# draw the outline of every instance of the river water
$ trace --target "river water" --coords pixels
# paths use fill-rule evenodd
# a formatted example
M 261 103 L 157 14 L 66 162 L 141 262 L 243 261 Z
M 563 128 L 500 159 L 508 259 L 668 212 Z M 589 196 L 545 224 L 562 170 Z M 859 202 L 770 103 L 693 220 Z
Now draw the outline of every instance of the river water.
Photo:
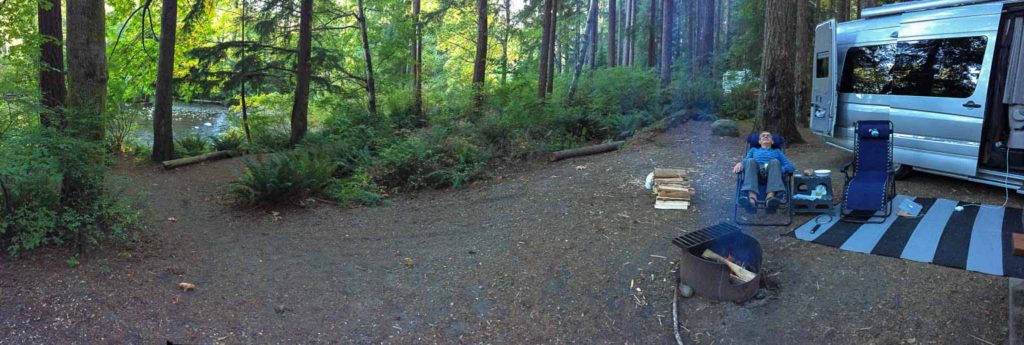
M 172 112 L 173 116 L 172 125 L 174 137 L 179 138 L 192 134 L 198 134 L 205 138 L 215 136 L 228 130 L 231 124 L 229 117 L 231 110 L 223 106 L 212 104 L 177 103 L 173 105 Z M 148 146 L 152 146 L 152 118 L 153 106 L 142 107 L 140 111 L 144 112 L 137 123 L 136 140 Z

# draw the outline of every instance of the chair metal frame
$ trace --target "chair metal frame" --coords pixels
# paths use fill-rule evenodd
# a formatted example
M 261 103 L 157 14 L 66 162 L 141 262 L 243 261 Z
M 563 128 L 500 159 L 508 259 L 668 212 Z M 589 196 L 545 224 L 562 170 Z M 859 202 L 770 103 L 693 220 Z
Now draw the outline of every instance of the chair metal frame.
M 793 187 L 793 173 L 783 173 L 783 183 L 786 188 L 785 192 L 786 194 L 785 201 L 781 202 L 776 212 L 780 209 L 785 209 L 788 219 L 786 223 L 778 222 L 754 222 L 743 220 L 739 212 L 740 207 L 739 202 L 739 197 L 747 197 L 740 192 L 744 181 L 744 174 L 742 171 L 736 174 L 736 184 L 735 193 L 736 199 L 734 203 L 733 218 L 734 222 L 740 225 L 749 226 L 788 226 L 792 224 L 794 216 L 792 205 Z M 748 215 L 758 215 L 760 210 L 764 210 L 766 214 L 775 214 L 775 212 L 769 213 L 765 200 L 761 198 L 763 193 L 759 193 L 759 198 L 754 206 L 755 212 L 751 213 L 744 208 Z M 777 134 L 773 134 L 774 147 L 785 152 L 785 140 Z M 751 143 L 750 136 L 748 136 L 747 141 L 748 145 L 747 150 L 753 147 Z
M 887 218 L 892 214 L 892 202 L 896 194 L 896 188 L 895 171 L 893 167 L 893 140 L 894 128 L 892 122 L 888 121 L 889 130 L 887 146 L 888 161 L 887 178 L 885 189 L 885 198 L 881 210 L 877 211 L 869 217 L 862 219 L 851 218 L 854 212 L 848 212 L 846 208 L 850 182 L 855 178 L 857 169 L 856 165 L 860 148 L 860 140 L 858 132 L 861 121 L 854 122 L 855 133 L 854 146 L 854 159 L 846 163 L 842 166 L 841 171 L 845 176 L 843 200 L 840 211 L 840 221 L 851 223 L 866 223 L 875 224 L 884 223 Z M 853 175 L 849 174 L 849 169 L 852 165 L 854 168 Z M 878 220 L 872 220 L 876 218 L 881 218 Z M 885 212 L 880 215 L 879 212 Z

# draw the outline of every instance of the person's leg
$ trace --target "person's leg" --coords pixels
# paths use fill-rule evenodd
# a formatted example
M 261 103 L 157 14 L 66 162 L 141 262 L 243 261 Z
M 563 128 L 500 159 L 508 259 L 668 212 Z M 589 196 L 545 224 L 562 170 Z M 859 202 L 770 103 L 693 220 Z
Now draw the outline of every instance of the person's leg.
M 768 171 L 768 175 L 766 191 L 773 194 L 777 192 L 785 191 L 785 186 L 783 182 L 782 171 L 781 163 L 776 159 L 774 159 L 769 162 Z
M 753 159 L 745 159 L 743 162 L 743 166 L 744 168 L 742 174 L 744 174 L 744 179 L 743 183 L 741 187 L 741 191 L 745 191 L 750 192 L 755 194 L 758 189 L 758 176 L 759 170 L 758 163 Z

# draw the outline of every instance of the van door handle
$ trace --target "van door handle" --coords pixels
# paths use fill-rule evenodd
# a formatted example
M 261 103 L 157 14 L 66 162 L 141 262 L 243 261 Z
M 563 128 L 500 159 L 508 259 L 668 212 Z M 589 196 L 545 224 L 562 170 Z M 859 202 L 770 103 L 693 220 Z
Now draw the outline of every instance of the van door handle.
M 980 108 L 981 106 L 981 105 L 976 103 L 973 101 L 969 101 L 965 103 L 964 102 L 963 107 L 970 108 Z

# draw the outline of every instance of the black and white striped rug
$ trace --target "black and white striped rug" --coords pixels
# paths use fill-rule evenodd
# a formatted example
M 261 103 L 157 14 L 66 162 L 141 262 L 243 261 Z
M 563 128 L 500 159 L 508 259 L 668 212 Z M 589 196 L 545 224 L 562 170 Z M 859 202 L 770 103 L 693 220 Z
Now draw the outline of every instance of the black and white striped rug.
M 1024 278 L 1024 258 L 1012 255 L 1011 233 L 1023 233 L 1022 209 L 987 205 L 977 205 L 947 199 L 921 198 L 899 195 L 893 200 L 893 205 L 899 205 L 904 199 L 911 199 L 923 206 L 920 216 L 915 218 L 898 217 L 895 212 L 881 224 L 857 224 L 838 221 L 838 217 L 819 216 L 796 228 L 792 234 L 798 239 L 851 251 L 894 257 L 996 275 Z M 965 206 L 961 212 L 954 209 L 957 205 Z

